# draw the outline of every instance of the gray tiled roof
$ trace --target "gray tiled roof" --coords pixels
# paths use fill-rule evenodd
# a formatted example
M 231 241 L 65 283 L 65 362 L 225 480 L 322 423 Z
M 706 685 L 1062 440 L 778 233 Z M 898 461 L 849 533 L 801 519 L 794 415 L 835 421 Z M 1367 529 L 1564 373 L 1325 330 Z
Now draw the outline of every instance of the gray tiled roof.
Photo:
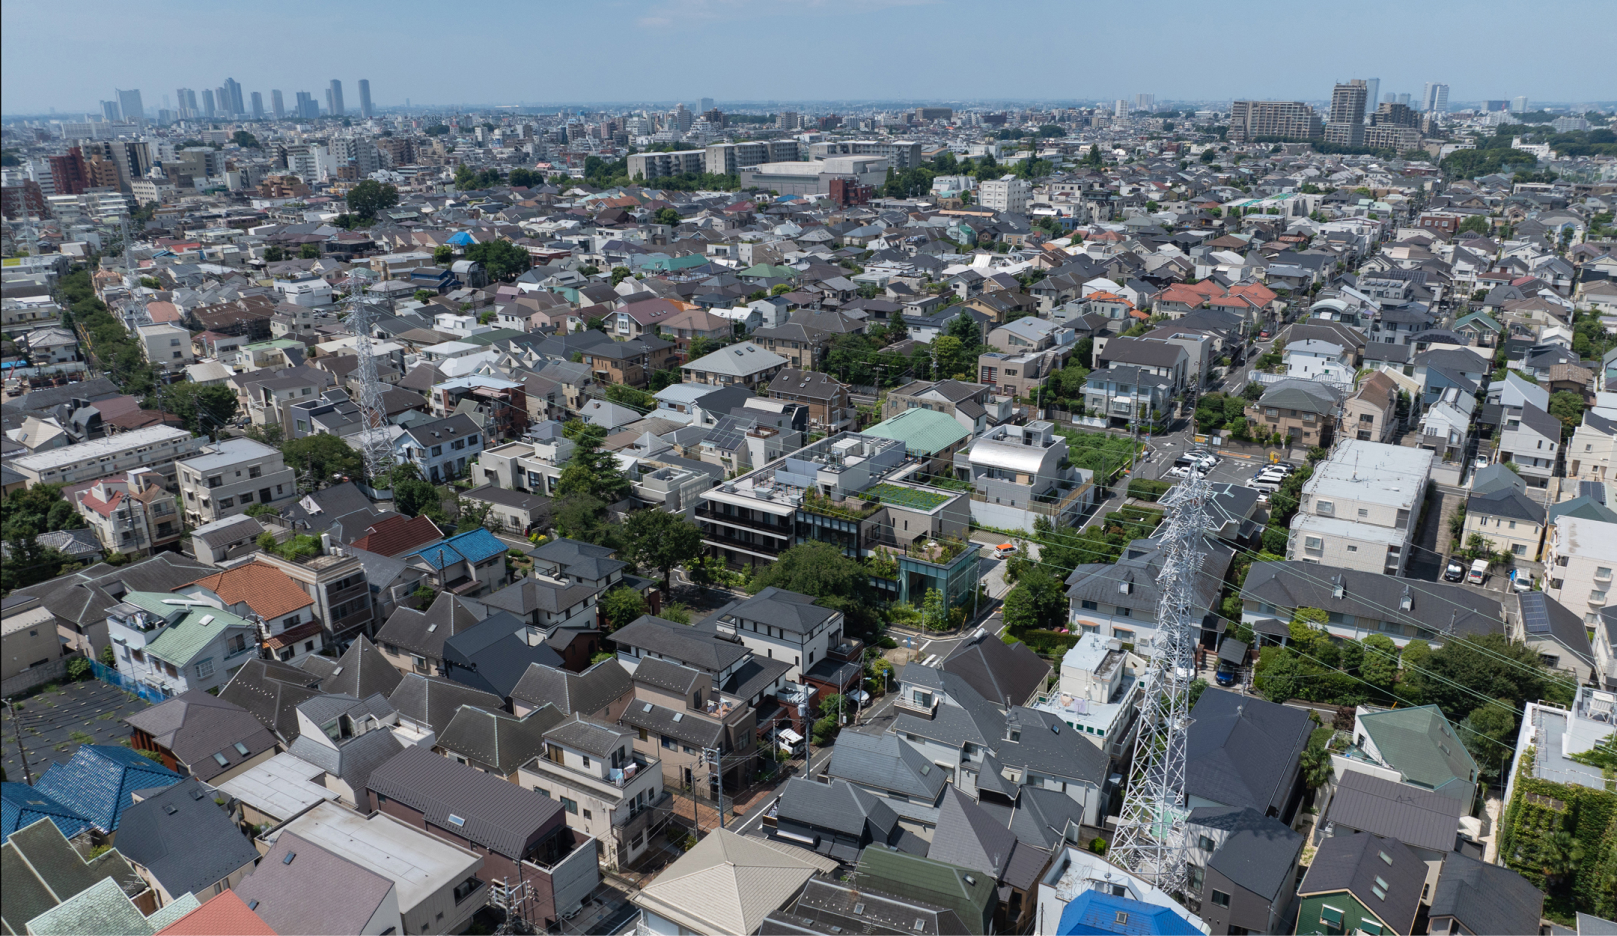
M 634 683 L 641 683 L 670 691 L 683 696 L 689 694 L 703 674 L 701 671 L 669 661 L 660 659 L 646 659 L 637 665 L 632 678 Z
M 1503 866 L 1484 863 L 1459 852 L 1451 852 L 1445 858 L 1432 898 L 1429 916 L 1453 915 L 1471 932 L 1536 933 L 1543 913 L 1544 893 L 1517 872 Z M 1580 926 L 1578 931 L 1585 936 L 1592 936 L 1592 928 Z M 1602 931 L 1617 931 L 1617 927 Z
M 321 681 L 322 692 L 347 694 L 362 699 L 378 693 L 386 695 L 396 688 L 402 677 L 398 670 L 383 655 L 379 648 L 361 634 L 337 661 L 337 668 L 332 675 Z
M 1484 494 L 1473 494 L 1466 500 L 1466 515 L 1497 517 L 1510 520 L 1519 520 L 1540 524 L 1545 523 L 1545 507 L 1513 488 L 1505 488 Z
M 1427 868 L 1424 862 L 1399 841 L 1362 832 L 1330 836 L 1322 842 L 1298 891 L 1303 896 L 1347 891 L 1398 933 L 1412 932 L 1426 878 Z M 1374 895 L 1378 877 L 1388 882 L 1385 899 Z
M 437 745 L 444 750 L 491 767 L 501 776 L 510 776 L 522 765 L 543 752 L 545 732 L 561 722 L 565 716 L 553 706 L 544 705 L 519 718 L 497 709 L 486 709 L 467 705 L 461 707 L 438 736 Z
M 393 612 L 377 634 L 376 642 L 394 645 L 406 651 L 432 659 L 442 659 L 444 641 L 481 621 L 478 613 L 460 599 L 447 593 L 439 593 L 425 612 L 402 606 Z
M 632 690 L 632 681 L 626 669 L 615 658 L 597 662 L 582 673 L 574 673 L 564 669 L 531 663 L 511 692 L 511 698 L 535 705 L 547 703 L 553 705 L 564 715 L 596 713 Z
M 1277 900 L 1289 893 L 1305 838 L 1280 821 L 1248 806 L 1236 807 L 1203 807 L 1192 810 L 1188 818 L 1191 825 L 1226 831 L 1228 835 L 1207 864 L 1242 887 L 1270 900 Z
M 765 622 L 775 627 L 804 635 L 828 620 L 838 612 L 813 604 L 813 597 L 770 586 L 763 589 L 753 596 L 731 607 L 728 612 L 743 620 Z
M 291 665 L 271 660 L 249 660 L 231 678 L 230 682 L 220 691 L 219 698 L 233 703 L 249 711 L 284 743 L 296 738 L 299 732 L 296 707 L 320 694 L 313 675 Z
M 1348 770 L 1341 777 L 1326 814 L 1326 820 L 1354 830 L 1392 836 L 1409 845 L 1447 852 L 1454 849 L 1459 829 L 1459 820 L 1467 805 L 1458 798 L 1400 783 L 1356 770 Z
M 365 788 L 366 782 L 373 770 L 404 750 L 404 745 L 387 728 L 376 728 L 350 739 L 345 739 L 335 748 L 302 734 L 288 746 L 288 753 L 317 766 L 334 776 L 341 778 L 356 794 Z
M 1041 689 L 1052 670 L 1052 666 L 1022 643 L 1008 644 L 980 628 L 966 640 L 958 644 L 940 666 L 944 671 L 960 676 L 984 698 L 1003 707 L 1026 702 L 1033 693 Z
M 1193 710 L 1186 752 L 1186 794 L 1227 806 L 1251 806 L 1261 811 L 1284 809 L 1298 769 L 1298 758 L 1313 728 L 1307 712 L 1216 688 L 1205 689 Z
M 997 879 L 1003 876 L 1017 842 L 1016 835 L 1003 825 L 996 823 L 991 815 L 957 788 L 952 786 L 944 791 L 937 825 L 928 854 L 930 858 L 990 874 Z
M 723 725 L 717 719 L 636 699 L 630 702 L 620 717 L 621 723 L 659 736 L 671 738 L 689 746 L 706 748 L 718 746 L 723 738 Z
M 644 615 L 613 633 L 610 639 L 620 646 L 635 647 L 676 660 L 711 673 L 721 673 L 750 653 L 744 646 L 719 639 L 714 635 L 648 615 Z
M 232 889 L 273 931 L 283 934 L 359 934 L 395 889 L 395 882 L 288 831 L 281 832 L 256 869 Z
M 1254 562 L 1242 587 L 1242 598 L 1265 602 L 1287 613 L 1299 607 L 1311 607 L 1377 621 L 1390 620 L 1442 634 L 1475 635 L 1504 632 L 1503 609 L 1499 599 L 1458 585 L 1420 581 L 1299 561 Z M 1401 610 L 1400 603 L 1407 589 L 1412 604 L 1408 611 Z M 1343 596 L 1336 598 L 1334 584 L 1340 578 Z
M 125 809 L 118 832 L 117 848 L 125 857 L 145 868 L 169 894 L 199 893 L 244 866 L 250 866 L 259 856 L 253 844 L 194 777 L 172 786 Z
M 586 720 L 580 716 L 574 715 L 556 724 L 544 733 L 545 740 L 595 755 L 604 759 L 625 746 L 630 737 L 629 733 L 611 726 Z
M 277 740 L 256 717 L 239 706 L 202 691 L 194 690 L 124 718 L 127 724 L 152 736 L 156 743 L 174 753 L 197 779 L 206 780 L 276 746 Z M 224 766 L 217 763 L 214 754 L 223 755 L 227 762 Z M 238 743 L 247 749 L 245 756 L 235 748 Z
M 473 842 L 508 858 L 522 855 L 527 841 L 562 808 L 559 802 L 495 776 L 444 758 L 422 747 L 411 747 L 372 772 L 367 786 L 370 790 L 423 813 L 428 821 L 441 828 L 454 829 Z M 452 823 L 448 818 L 452 814 L 464 822 Z
M 898 826 L 898 818 L 882 799 L 840 780 L 820 783 L 800 777 L 794 777 L 788 780 L 779 797 L 778 817 L 812 827 L 838 832 L 861 840 L 868 830 L 871 840 L 885 845 Z
M 497 710 L 503 703 L 499 696 L 442 677 L 411 673 L 406 674 L 388 697 L 388 702 L 399 712 L 400 716 L 428 726 L 435 732 L 443 731 L 460 707 L 464 705 Z

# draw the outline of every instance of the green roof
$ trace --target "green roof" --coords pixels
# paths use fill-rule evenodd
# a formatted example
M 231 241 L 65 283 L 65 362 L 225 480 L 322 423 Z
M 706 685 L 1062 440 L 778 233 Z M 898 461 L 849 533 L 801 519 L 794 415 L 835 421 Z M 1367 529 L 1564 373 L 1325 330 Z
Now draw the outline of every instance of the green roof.
M 860 885 L 867 889 L 954 910 L 971 932 L 987 932 L 992 918 L 996 883 L 991 875 L 873 844 L 861 852 L 858 867 Z M 969 875 L 974 883 L 966 883 Z
M 1484 312 L 1474 312 L 1458 320 L 1453 327 L 1455 331 L 1468 324 L 1475 324 L 1493 331 L 1498 332 L 1502 330 L 1500 323 Z
M 233 626 L 255 631 L 254 625 L 235 614 L 205 605 L 191 607 L 177 623 L 170 625 L 145 647 L 146 651 L 158 658 L 179 667 L 186 665 L 227 629 Z M 148 592 L 129 592 L 122 600 L 164 617 L 185 606 L 162 603 L 166 599 L 176 599 L 172 594 Z M 201 622 L 206 618 L 212 618 L 205 624 Z
M 882 503 L 929 512 L 952 499 L 952 495 L 926 490 L 895 485 L 887 483 L 881 483 L 862 492 L 861 496 L 867 499 L 876 499 Z
M 895 416 L 862 430 L 861 434 L 903 441 L 906 447 L 906 453 L 912 456 L 933 456 L 970 436 L 970 431 L 950 415 L 921 407 L 903 410 Z
M 78 894 L 27 922 L 27 930 L 37 936 L 117 936 L 127 934 L 150 936 L 201 905 L 194 895 L 184 894 L 146 918 L 112 878 L 105 878 Z
M 1456 781 L 1474 785 L 1478 767 L 1437 705 L 1428 705 L 1366 714 L 1360 717 L 1359 721 L 1385 763 L 1400 772 L 1410 783 L 1441 791 Z

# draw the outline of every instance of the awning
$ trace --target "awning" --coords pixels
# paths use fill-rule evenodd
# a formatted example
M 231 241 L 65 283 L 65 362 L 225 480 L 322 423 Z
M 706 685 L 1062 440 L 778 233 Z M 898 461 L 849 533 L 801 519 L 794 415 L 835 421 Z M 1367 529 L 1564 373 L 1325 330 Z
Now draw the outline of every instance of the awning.
M 803 741 L 803 737 L 791 728 L 784 728 L 778 733 L 779 740 L 787 744 L 794 745 Z

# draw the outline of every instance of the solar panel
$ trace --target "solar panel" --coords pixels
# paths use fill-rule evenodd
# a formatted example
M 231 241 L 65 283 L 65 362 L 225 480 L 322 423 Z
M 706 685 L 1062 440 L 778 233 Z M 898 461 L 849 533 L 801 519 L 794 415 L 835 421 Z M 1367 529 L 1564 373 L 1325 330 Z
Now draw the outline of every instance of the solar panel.
M 1548 634 L 1551 630 L 1546 599 L 1542 592 L 1525 592 L 1520 595 L 1520 604 L 1524 629 L 1527 634 Z
M 746 420 L 733 416 L 723 416 L 703 440 L 721 450 L 734 451 L 742 446 L 746 430 L 752 426 L 752 420 Z

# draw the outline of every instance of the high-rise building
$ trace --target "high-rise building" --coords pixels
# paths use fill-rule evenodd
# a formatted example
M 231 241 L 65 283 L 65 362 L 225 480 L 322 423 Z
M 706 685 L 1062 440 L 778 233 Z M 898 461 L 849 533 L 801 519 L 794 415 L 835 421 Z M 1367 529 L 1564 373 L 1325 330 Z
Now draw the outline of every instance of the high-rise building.
M 214 91 L 210 89 L 203 89 L 203 97 L 202 116 L 210 120 L 215 117 L 217 112 Z
M 1155 98 L 1154 94 L 1144 93 L 1136 93 L 1134 100 L 1134 110 L 1139 111 L 1149 111 L 1154 110 Z
M 319 115 L 318 105 L 309 92 L 299 90 L 296 94 L 296 116 L 300 119 L 316 119 Z
M 244 115 L 247 113 L 241 85 L 232 78 L 226 78 L 223 87 L 225 97 L 224 106 L 228 114 L 236 116 Z
M 47 157 L 55 195 L 73 195 L 84 194 L 89 187 L 89 176 L 86 162 L 79 147 L 75 146 L 69 148 L 65 155 Z
M 373 116 L 373 109 L 371 97 L 370 83 L 368 79 L 359 79 L 358 86 L 360 101 L 360 113 L 362 117 L 368 119 Z
M 1399 93 L 1397 95 L 1395 103 L 1402 104 L 1408 106 L 1411 102 L 1411 95 L 1408 93 Z
M 275 119 L 280 120 L 284 118 L 284 102 L 281 90 L 276 89 L 271 91 L 272 112 Z
M 1379 96 L 1380 78 L 1365 79 L 1367 91 L 1366 92 L 1366 109 L 1367 115 L 1375 110 L 1380 100 Z
M 1406 105 L 1391 103 L 1383 103 L 1370 118 L 1372 126 L 1387 126 L 1419 129 L 1421 122 L 1419 114 Z
M 1389 92 L 1381 98 L 1381 103 L 1397 103 L 1398 95 L 1392 92 Z
M 1449 88 L 1448 84 L 1429 82 L 1425 84 L 1421 109 L 1425 113 L 1446 113 L 1448 100 Z
M 251 100 L 251 115 L 254 120 L 262 120 L 264 116 L 263 100 L 261 92 L 255 91 L 250 94 Z
M 233 114 L 229 91 L 225 86 L 221 85 L 215 89 L 215 96 L 216 112 L 219 117 L 224 118 L 228 118 Z
M 127 90 L 118 89 L 116 93 L 123 119 L 130 122 L 145 123 L 145 114 L 139 89 Z
M 176 89 L 177 104 L 177 108 L 180 119 L 186 119 L 196 116 L 194 112 L 194 106 L 189 103 L 189 99 L 194 99 L 194 94 L 190 93 L 189 89 L 183 88 Z
M 332 116 L 344 116 L 345 113 L 341 81 L 337 79 L 332 79 L 329 86 L 328 95 L 329 108 Z
M 700 110 L 704 113 L 713 109 L 714 107 L 714 99 L 707 97 L 700 98 Z
M 110 123 L 115 123 L 120 121 L 120 110 L 117 100 L 102 100 L 100 104 L 103 120 Z
M 1321 117 L 1306 103 L 1294 101 L 1233 101 L 1232 105 L 1228 138 L 1233 143 L 1268 137 L 1292 140 L 1318 140 L 1322 134 Z
M 1515 97 L 1511 103 L 1510 109 L 1512 113 L 1527 113 L 1529 110 L 1529 98 L 1524 95 Z
M 1329 116 L 1325 128 L 1325 138 L 1327 142 L 1345 145 L 1362 145 L 1367 91 L 1367 82 L 1362 79 L 1354 79 L 1344 84 L 1340 83 L 1334 86 Z
M 798 115 L 796 111 L 782 110 L 777 115 L 777 129 L 792 131 L 798 130 Z

